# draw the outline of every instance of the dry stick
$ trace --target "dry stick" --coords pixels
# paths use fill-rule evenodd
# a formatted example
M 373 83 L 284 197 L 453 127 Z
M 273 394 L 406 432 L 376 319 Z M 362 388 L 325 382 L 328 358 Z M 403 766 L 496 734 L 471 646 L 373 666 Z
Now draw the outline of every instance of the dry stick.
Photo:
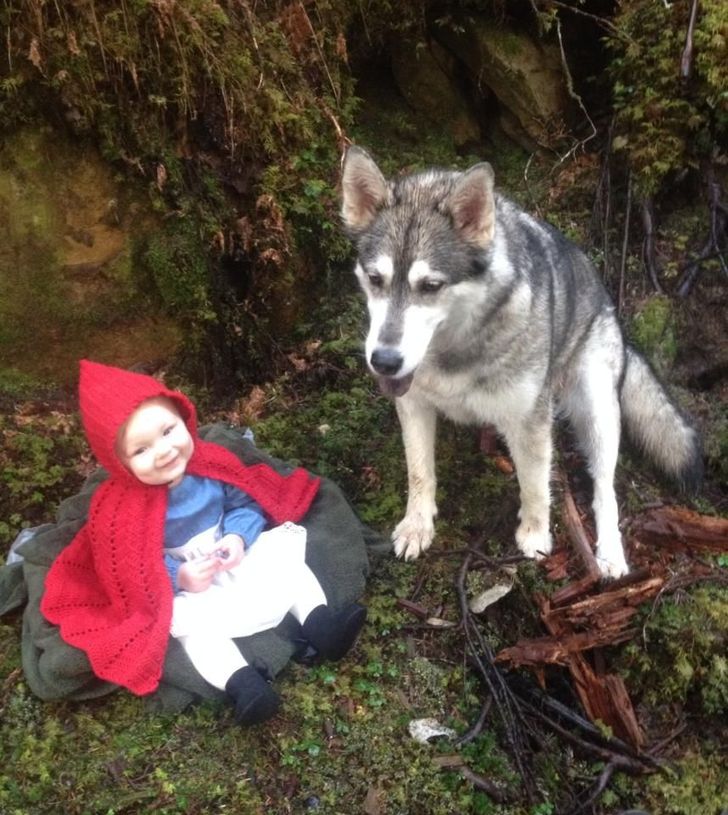
M 571 5 L 555 0 L 548 0 L 547 5 L 557 7 L 578 15 L 591 19 L 599 25 L 604 27 L 608 31 L 617 38 L 630 42 L 634 42 L 632 38 L 610 21 L 597 15 L 589 13 Z
M 617 763 L 619 767 L 632 772 L 642 774 L 653 771 L 659 765 L 648 757 L 634 759 L 620 750 L 611 749 L 576 735 L 540 710 L 535 706 L 527 702 L 521 698 L 521 705 L 534 717 L 541 721 L 558 735 L 585 753 L 593 755 L 604 761 Z
M 604 267 L 603 275 L 605 283 L 608 283 L 611 276 L 610 247 L 609 240 L 612 213 L 611 210 L 611 201 L 612 197 L 611 184 L 610 158 L 614 127 L 614 117 L 613 117 L 608 130 L 607 141 L 603 166 L 601 187 L 600 191 L 603 203 L 602 232 Z
M 687 265 L 678 284 L 677 293 L 679 297 L 686 297 L 689 293 L 699 274 L 702 262 L 713 257 L 717 256 L 723 273 L 728 276 L 728 269 L 720 245 L 725 233 L 728 220 L 728 211 L 721 201 L 721 187 L 715 179 L 714 169 L 711 165 L 708 179 L 709 201 L 711 216 L 710 234 L 703 247 L 699 256 Z
M 617 314 L 620 316 L 624 299 L 624 289 L 627 253 L 629 239 L 630 221 L 632 201 L 632 172 L 630 168 L 628 172 L 627 189 L 627 195 L 624 230 L 620 269 L 619 282 L 617 296 Z
M 573 81 L 566 57 L 562 37 L 561 20 L 556 16 L 556 29 L 560 50 L 562 66 L 566 81 L 568 95 L 575 101 L 581 110 L 583 115 L 591 127 L 591 133 L 585 138 L 576 144 L 564 155 L 559 160 L 559 164 L 563 163 L 569 156 L 574 155 L 579 148 L 583 148 L 585 144 L 597 135 L 597 129 L 586 108 L 580 95 L 575 92 Z
M 684 270 L 677 287 L 676 292 L 679 297 L 684 298 L 688 296 L 702 269 L 702 262 L 717 256 L 720 257 L 720 253 L 713 253 L 714 243 L 712 235 L 705 243 L 698 256 L 688 263 Z
M 101 55 L 105 76 L 110 79 L 106 58 L 102 35 L 95 7 L 94 0 L 91 0 L 90 8 L 92 21 L 98 40 L 98 45 Z
M 472 616 L 468 607 L 465 583 L 471 559 L 471 555 L 466 555 L 460 568 L 457 580 L 457 588 L 466 640 L 473 660 L 477 666 L 491 696 L 495 702 L 506 732 L 506 737 L 519 773 L 523 781 L 529 803 L 535 801 L 535 783 L 531 769 L 524 761 L 524 755 L 526 751 L 525 738 L 523 731 L 525 724 L 517 700 L 507 685 L 501 672 L 495 664 L 492 650 L 481 633 L 477 625 L 473 625 Z M 477 647 L 473 640 L 474 636 L 477 641 Z
M 689 79 L 692 69 L 693 45 L 693 39 L 698 5 L 697 0 L 692 1 L 691 11 L 686 38 L 685 46 L 682 55 L 680 65 L 680 77 L 683 79 Z
M 463 778 L 471 783 L 478 789 L 483 791 L 497 803 L 504 803 L 506 798 L 502 791 L 492 782 L 480 774 L 476 773 L 466 766 L 459 767 L 460 774 Z
M 594 747 L 607 749 L 610 755 L 621 756 L 645 764 L 648 768 L 657 769 L 662 765 L 653 756 L 641 753 L 631 745 L 616 736 L 608 735 L 579 713 L 535 686 L 514 689 L 514 693 L 520 700 L 531 708 L 538 710 L 541 717 L 549 725 L 560 720 L 581 731 Z
M 596 802 L 608 785 L 614 773 L 619 767 L 615 762 L 609 762 L 603 769 L 587 799 L 575 808 L 570 811 L 569 815 L 577 815 Z
M 644 232 L 643 251 L 643 258 L 648 274 L 650 280 L 654 289 L 658 294 L 662 294 L 663 290 L 658 278 L 655 257 L 654 234 L 654 202 L 651 196 L 648 196 L 642 200 L 641 212 Z
M 482 731 L 493 703 L 493 697 L 488 695 L 483 704 L 479 716 L 476 722 L 459 738 L 455 742 L 456 746 L 461 747 L 478 737 Z

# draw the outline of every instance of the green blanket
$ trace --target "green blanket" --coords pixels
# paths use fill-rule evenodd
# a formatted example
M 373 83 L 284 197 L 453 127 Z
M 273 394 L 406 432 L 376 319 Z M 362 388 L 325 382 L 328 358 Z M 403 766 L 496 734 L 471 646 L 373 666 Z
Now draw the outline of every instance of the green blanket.
M 85 653 L 60 639 L 58 628 L 48 623 L 40 613 L 39 606 L 48 569 L 61 550 L 69 544 L 85 520 L 93 492 L 106 476 L 100 469 L 88 479 L 78 494 L 62 503 L 55 524 L 47 524 L 18 548 L 24 561 L 0 568 L 0 614 L 25 605 L 22 632 L 22 660 L 25 677 L 32 691 L 43 699 L 89 699 L 107 694 L 119 687 L 94 677 Z M 338 487 L 328 479 L 322 479 L 319 493 L 302 523 L 307 530 L 307 562 L 319 580 L 332 607 L 337 608 L 361 598 L 368 573 L 368 548 L 381 548 L 378 538 L 360 522 Z M 149 698 L 155 708 L 178 711 L 196 699 L 223 699 L 223 694 L 204 681 L 194 668 L 178 642 L 170 637 L 161 685 Z M 249 662 L 273 676 L 280 672 L 294 654 L 297 625 L 289 616 L 277 628 L 238 640 Z M 217 424 L 201 428 L 200 437 L 229 448 L 247 464 L 265 462 L 281 473 L 289 473 L 292 467 L 263 453 L 244 437 L 239 429 Z

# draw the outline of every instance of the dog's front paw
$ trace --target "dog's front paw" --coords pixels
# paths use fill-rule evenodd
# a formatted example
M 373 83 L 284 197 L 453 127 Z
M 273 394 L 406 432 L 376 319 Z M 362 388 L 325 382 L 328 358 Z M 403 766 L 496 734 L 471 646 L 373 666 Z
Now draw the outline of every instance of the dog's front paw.
M 415 513 L 406 516 L 397 526 L 392 535 L 395 554 L 399 557 L 409 560 L 415 559 L 431 545 L 434 535 L 434 525 L 431 515 L 429 518 L 419 513 Z
M 552 547 L 552 539 L 547 527 L 540 524 L 530 523 L 523 521 L 519 526 L 515 535 L 517 544 L 521 552 L 527 557 L 539 560 L 551 553 Z
M 621 537 L 618 532 L 613 540 L 604 540 L 600 539 L 597 543 L 596 552 L 596 560 L 602 577 L 607 578 L 618 578 L 627 574 L 630 571 L 624 555 Z

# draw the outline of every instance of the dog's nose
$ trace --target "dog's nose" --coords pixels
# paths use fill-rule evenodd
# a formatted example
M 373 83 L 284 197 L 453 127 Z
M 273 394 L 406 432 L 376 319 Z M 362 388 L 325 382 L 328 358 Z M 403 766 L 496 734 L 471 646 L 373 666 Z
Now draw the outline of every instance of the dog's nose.
M 393 376 L 397 374 L 401 367 L 403 362 L 403 358 L 401 354 L 394 349 L 388 348 L 378 348 L 371 354 L 371 365 L 375 372 L 384 376 Z

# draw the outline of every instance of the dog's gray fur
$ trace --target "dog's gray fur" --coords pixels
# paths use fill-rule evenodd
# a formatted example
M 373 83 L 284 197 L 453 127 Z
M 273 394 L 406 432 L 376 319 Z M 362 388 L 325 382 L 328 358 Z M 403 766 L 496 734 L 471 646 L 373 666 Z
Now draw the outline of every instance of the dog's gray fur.
M 371 325 L 366 342 L 367 363 L 385 392 L 396 397 L 408 469 L 407 513 L 392 534 L 396 553 L 410 560 L 432 544 L 436 511 L 434 449 L 437 412 L 457 422 L 479 425 L 492 422 L 506 440 L 517 471 L 521 500 L 516 541 L 526 555 L 537 558 L 550 552 L 549 516 L 553 421 L 561 415 L 569 419 L 593 477 L 598 562 L 603 575 L 615 577 L 628 572 L 619 530 L 613 482 L 619 444 L 621 417 L 635 442 L 668 474 L 689 488 L 699 483 L 703 468 L 698 435 L 669 397 L 643 358 L 624 342 L 609 295 L 585 255 L 552 227 L 536 220 L 494 190 L 492 167 L 482 162 L 463 172 L 432 170 L 387 181 L 368 152 L 351 146 L 344 156 L 342 180 L 342 218 L 358 250 L 356 273 L 367 299 Z

